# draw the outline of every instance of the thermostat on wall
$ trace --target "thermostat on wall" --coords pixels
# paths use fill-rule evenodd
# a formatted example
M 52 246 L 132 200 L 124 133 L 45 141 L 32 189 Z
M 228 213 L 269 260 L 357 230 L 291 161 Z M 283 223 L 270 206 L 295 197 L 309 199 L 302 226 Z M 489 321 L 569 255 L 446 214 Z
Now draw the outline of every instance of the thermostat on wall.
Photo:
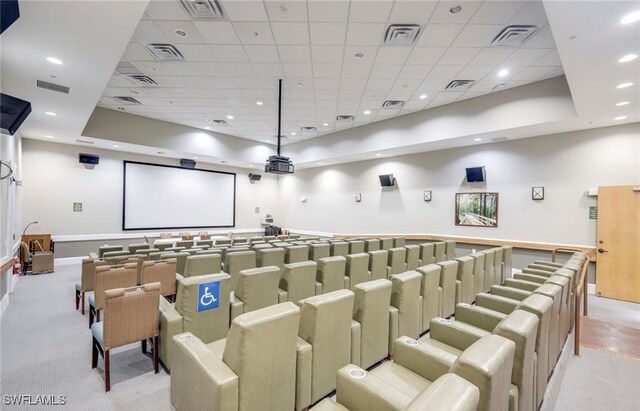
M 588 188 L 587 192 L 585 193 L 589 196 L 597 196 L 598 194 L 598 188 L 596 187 L 594 188 Z

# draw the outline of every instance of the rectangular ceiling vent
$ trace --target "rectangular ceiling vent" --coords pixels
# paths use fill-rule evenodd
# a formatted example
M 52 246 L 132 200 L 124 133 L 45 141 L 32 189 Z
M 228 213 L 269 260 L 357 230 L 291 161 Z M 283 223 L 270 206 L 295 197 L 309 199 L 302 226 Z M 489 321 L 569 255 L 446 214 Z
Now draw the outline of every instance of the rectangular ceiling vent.
M 382 108 L 387 109 L 398 109 L 402 108 L 405 104 L 405 101 L 400 101 L 388 100 L 383 102 L 382 107 Z
M 36 86 L 39 88 L 47 89 L 48 90 L 65 94 L 69 94 L 70 92 L 70 88 L 68 87 L 56 84 L 41 80 L 36 80 Z
M 184 57 L 178 49 L 174 45 L 167 43 L 151 43 L 146 45 L 146 47 L 151 54 L 159 61 L 183 61 Z
M 228 126 L 228 123 L 224 120 L 209 120 L 210 123 L 212 123 L 217 126 Z
M 336 118 L 337 121 L 352 121 L 354 120 L 354 116 L 350 115 L 338 115 Z
M 188 14 L 194 19 L 225 19 L 224 13 L 222 8 L 217 0 L 180 0 L 180 2 Z
M 308 127 L 302 127 L 301 130 L 303 132 L 315 132 L 317 131 L 316 127 L 310 126 L 306 126 Z
M 126 77 L 135 84 L 141 87 L 151 87 L 158 86 L 157 82 L 150 77 L 146 75 L 142 74 L 133 74 L 129 75 L 125 75 L 125 78 Z
M 415 42 L 419 35 L 420 31 L 420 26 L 415 24 L 393 24 L 389 25 L 385 33 L 383 44 L 395 46 L 411 46 Z
M 522 45 L 538 31 L 538 27 L 534 25 L 511 25 L 506 27 L 497 34 L 491 42 L 491 46 L 498 47 L 512 47 Z
M 142 104 L 136 99 L 132 97 L 126 96 L 115 96 L 111 98 L 116 101 L 118 103 L 120 103 L 128 105 L 138 105 Z
M 78 139 L 74 140 L 78 143 L 85 144 L 87 144 L 92 145 L 96 143 L 93 141 Z
M 447 90 L 451 90 L 455 91 L 466 90 L 470 88 L 475 82 L 474 80 L 453 80 L 444 88 Z

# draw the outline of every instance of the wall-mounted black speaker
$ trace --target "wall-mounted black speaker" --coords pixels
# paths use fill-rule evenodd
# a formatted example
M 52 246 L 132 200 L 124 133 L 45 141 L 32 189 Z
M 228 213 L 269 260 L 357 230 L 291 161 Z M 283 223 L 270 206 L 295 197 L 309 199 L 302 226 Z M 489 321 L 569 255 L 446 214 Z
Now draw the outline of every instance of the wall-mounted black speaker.
M 476 167 L 466 168 L 466 178 L 467 182 L 484 182 L 486 179 L 486 173 L 485 168 L 486 167 L 482 166 L 480 167 Z
M 181 159 L 180 162 L 181 167 L 185 168 L 189 168 L 194 169 L 196 165 L 196 161 L 195 161 L 191 159 Z
M 249 173 L 249 178 L 250 182 L 260 181 L 262 176 L 259 174 L 257 174 Z
M 11 96 L 4 94 L 0 94 L 0 126 L 2 133 L 14 135 L 15 133 L 31 112 L 31 106 L 30 102 Z M 0 3 L 4 3 L 2 0 Z
M 394 186 L 395 184 L 395 179 L 393 175 L 394 174 L 389 174 L 385 175 L 379 175 L 379 177 L 380 183 L 382 187 Z
M 95 165 L 99 164 L 99 156 L 97 155 L 83 153 L 79 153 L 79 162 L 83 164 L 88 164 Z
M 0 0 L 0 35 L 20 17 L 18 0 Z

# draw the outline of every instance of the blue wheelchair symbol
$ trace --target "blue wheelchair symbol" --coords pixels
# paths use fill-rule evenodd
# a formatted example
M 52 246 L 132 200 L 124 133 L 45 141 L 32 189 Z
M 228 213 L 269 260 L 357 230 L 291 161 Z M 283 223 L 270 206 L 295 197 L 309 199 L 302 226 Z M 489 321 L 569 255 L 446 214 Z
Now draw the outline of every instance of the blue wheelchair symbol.
M 198 286 L 198 291 L 197 312 L 205 311 L 219 307 L 220 282 L 216 282 L 200 283 Z

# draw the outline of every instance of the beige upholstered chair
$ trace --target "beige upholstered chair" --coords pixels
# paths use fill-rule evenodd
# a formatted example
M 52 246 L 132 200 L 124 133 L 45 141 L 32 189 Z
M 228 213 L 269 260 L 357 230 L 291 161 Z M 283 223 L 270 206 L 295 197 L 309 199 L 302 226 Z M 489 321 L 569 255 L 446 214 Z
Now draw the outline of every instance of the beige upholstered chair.
M 482 252 L 485 256 L 484 267 L 484 287 L 483 292 L 489 292 L 492 285 L 496 285 L 494 281 L 495 271 L 495 266 L 494 262 L 495 258 L 495 249 L 491 249 L 487 250 L 483 250 Z
M 200 239 L 195 241 L 195 246 L 197 247 L 204 246 L 213 247 L 213 240 L 210 239 L 210 235 L 209 238 L 205 239 L 201 238 Z
M 345 273 L 348 279 L 348 288 L 351 288 L 360 283 L 372 280 L 371 279 L 371 273 L 369 270 L 369 262 L 370 256 L 366 253 L 359 253 L 355 254 L 350 254 L 346 256 L 346 269 Z
M 438 317 L 439 315 L 440 300 L 442 299 L 442 290 L 440 283 L 441 267 L 436 264 L 428 264 L 417 269 L 416 271 L 422 275 L 422 279 L 420 291 L 422 309 L 421 320 L 421 332 L 426 332 L 429 328 L 432 319 Z
M 187 256 L 185 262 L 185 266 L 182 275 L 185 277 L 189 277 L 208 274 L 213 274 L 221 272 L 221 255 L 217 253 L 212 253 L 210 254 L 199 254 Z
M 98 252 L 98 258 L 102 258 L 106 252 L 112 252 L 123 251 L 123 246 L 121 245 L 104 245 L 99 247 Z
M 279 289 L 280 276 L 281 268 L 274 266 L 268 266 L 266 267 L 254 268 L 242 270 L 239 273 L 236 286 L 234 292 L 231 296 L 231 320 L 242 314 L 287 301 L 287 293 Z
M 349 254 L 353 254 L 364 253 L 365 251 L 365 242 L 362 240 L 350 240 L 349 242 L 348 240 L 349 246 Z
M 332 256 L 344 256 L 348 255 L 349 251 L 349 245 L 348 243 L 343 241 L 338 241 L 340 242 L 335 242 L 331 243 L 330 248 L 331 257 Z
M 178 284 L 175 305 L 163 298 L 160 299 L 160 342 L 159 353 L 160 359 L 168 370 L 172 368 L 172 336 L 185 332 L 190 332 L 206 343 L 210 343 L 226 337 L 229 328 L 230 308 L 230 276 L 225 273 L 218 273 L 178 279 Z
M 183 238 L 182 240 L 176 241 L 175 246 L 178 247 L 184 247 L 185 249 L 189 249 L 193 247 L 194 243 L 195 242 L 191 239 L 185 239 Z
M 418 338 L 421 332 L 421 325 L 420 288 L 422 280 L 422 274 L 416 271 L 408 271 L 403 273 L 394 275 L 390 278 L 392 286 L 390 314 L 389 351 L 392 355 L 393 343 L 399 336 L 406 336 L 414 338 Z
M 258 249 L 256 259 L 256 267 L 276 266 L 282 269 L 284 265 L 285 250 L 283 248 L 275 247 L 271 247 L 267 249 Z
M 474 287 L 474 279 L 473 275 L 474 261 L 473 257 L 468 256 L 464 256 L 455 259 L 458 263 L 457 277 L 456 282 L 455 304 L 462 302 L 471 304 L 475 300 Z
M 389 252 L 386 250 L 378 250 L 374 251 L 368 252 L 370 258 L 369 261 L 369 270 L 371 273 L 371 280 L 382 279 L 387 279 L 391 274 L 391 269 L 388 265 L 388 258 Z
M 420 246 L 420 258 L 422 266 L 435 263 L 434 250 L 434 243 L 421 243 Z
M 364 239 L 365 245 L 365 252 L 370 253 L 368 252 L 376 251 L 380 250 L 381 244 L 379 239 L 366 239 L 365 241 Z
M 331 256 L 331 245 L 324 243 L 315 243 L 309 245 L 309 259 L 318 263 L 319 259 Z
M 394 248 L 388 249 L 388 261 L 387 265 L 391 268 L 391 274 L 398 274 L 407 271 L 406 256 L 406 249 L 403 247 Z
M 100 266 L 95 268 L 95 283 L 93 295 L 89 295 L 89 328 L 93 324 L 95 316 L 96 321 L 100 321 L 100 310 L 104 309 L 105 293 L 108 290 L 118 288 L 128 288 L 137 286 L 137 263 L 129 263 L 122 266 Z
M 351 363 L 366 369 L 387 357 L 389 350 L 388 342 L 389 334 L 389 313 L 392 285 L 390 281 L 385 279 L 380 279 L 358 284 L 352 290 L 355 294 L 353 318 L 360 326 L 359 333 L 354 339 L 352 336 L 352 348 Z
M 309 260 L 309 245 L 297 245 L 295 246 L 290 246 L 285 248 L 285 263 L 290 264 Z
M 439 315 L 444 318 L 451 316 L 455 310 L 455 298 L 456 282 L 458 267 L 458 261 L 447 261 L 437 263 L 437 265 L 441 266 L 440 281 L 440 288 L 442 289 L 441 298 L 439 301 Z
M 486 292 L 485 287 L 485 275 L 484 271 L 485 261 L 485 254 L 481 252 L 479 252 L 468 255 L 474 259 L 473 271 L 474 285 L 473 294 L 474 296 L 482 292 Z
M 436 263 L 445 261 L 447 259 L 446 256 L 446 243 L 443 241 L 439 242 L 435 242 L 434 245 L 434 255 L 435 261 Z
M 404 237 L 395 237 L 393 238 L 394 242 L 394 248 L 404 247 L 406 245 L 406 241 Z
M 313 261 L 304 261 L 296 263 L 285 264 L 279 284 L 279 289 L 286 291 L 288 300 L 300 306 L 300 301 L 316 294 L 316 289 L 320 290 L 321 286 L 316 280 L 317 263 Z
M 223 411 L 269 411 L 294 410 L 296 389 L 296 367 L 299 315 L 300 309 L 293 303 L 287 302 L 242 315 L 232 322 L 227 339 L 207 345 L 190 333 L 175 336 L 175 362 L 171 374 L 171 403 L 177 410 L 184 411 L 216 410 Z
M 160 283 L 160 295 L 173 298 L 176 293 L 176 259 L 168 259 L 163 261 L 146 261 L 142 262 L 142 267 L 139 282 L 140 285 L 152 283 Z
M 380 241 L 380 249 L 389 250 L 392 248 L 394 248 L 394 242 L 393 238 L 381 238 Z
M 85 297 L 86 293 L 94 291 L 95 277 L 95 271 L 96 267 L 109 264 L 106 260 L 88 258 L 82 260 L 81 273 L 81 282 L 75 284 L 75 296 L 76 310 L 78 310 L 81 303 L 81 312 L 83 316 L 85 313 Z
M 154 242 L 154 248 L 156 248 L 160 251 L 166 251 L 166 249 L 170 248 L 175 246 L 175 243 L 160 243 L 156 242 L 155 244 Z
M 95 323 L 91 326 L 92 336 L 92 368 L 97 368 L 98 352 L 104 357 L 105 369 L 105 391 L 110 391 L 110 350 L 115 348 L 133 343 L 142 340 L 143 353 L 146 352 L 146 343 L 150 338 L 153 342 L 153 361 L 155 373 L 158 373 L 158 307 L 160 288 L 160 283 L 150 283 L 141 287 L 108 289 L 105 293 L 104 308 L 105 312 L 104 321 Z
M 326 257 L 319 260 L 317 264 L 316 281 L 321 284 L 321 293 L 326 293 L 345 288 L 345 284 L 346 258 L 342 256 L 335 256 L 331 257 Z
M 446 258 L 447 260 L 451 260 L 455 258 L 456 256 L 456 242 L 452 240 L 445 240 L 445 250 Z
M 406 249 L 406 262 L 407 270 L 411 271 L 423 265 L 420 259 L 420 246 L 416 245 L 408 245 L 403 247 Z
M 237 283 L 240 271 L 257 267 L 256 266 L 256 251 L 242 251 L 229 253 L 223 256 L 224 262 L 224 272 L 228 273 L 231 277 L 231 289 L 234 290 Z
M 499 285 L 503 284 L 505 277 L 503 263 L 503 259 L 504 249 L 501 247 L 497 247 L 493 249 L 494 253 L 494 275 L 492 285 Z
M 231 246 L 232 242 L 232 240 L 230 239 L 215 239 L 215 245 L 216 247 L 221 246 Z
M 139 250 L 147 249 L 151 248 L 151 245 L 147 243 L 135 243 L 137 244 L 132 244 L 128 246 L 128 250 L 130 255 L 137 254 L 138 249 Z
M 170 252 L 166 251 L 160 254 L 160 259 L 167 259 L 171 258 L 176 259 L 176 270 L 178 274 L 183 274 L 185 268 L 186 262 L 186 258 L 191 254 L 184 251 L 176 252 L 170 251 Z

